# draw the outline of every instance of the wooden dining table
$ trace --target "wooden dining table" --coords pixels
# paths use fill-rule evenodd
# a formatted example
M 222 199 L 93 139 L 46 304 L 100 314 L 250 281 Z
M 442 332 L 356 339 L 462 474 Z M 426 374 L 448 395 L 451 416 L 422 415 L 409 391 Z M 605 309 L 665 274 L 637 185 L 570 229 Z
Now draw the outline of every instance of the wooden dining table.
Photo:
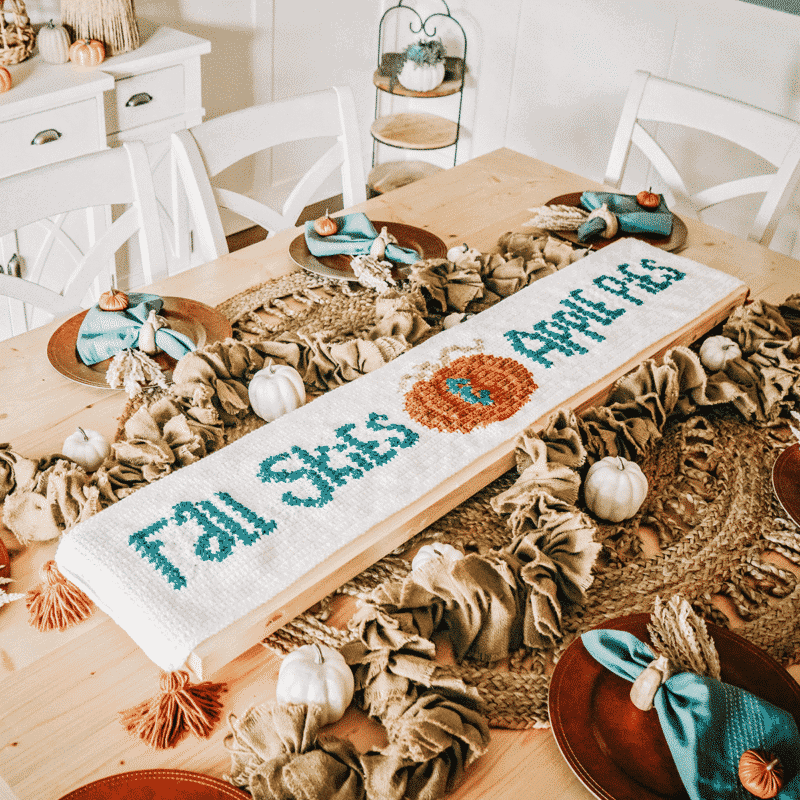
M 0 796 L 25 800 L 56 800 L 81 785 L 116 773 L 152 768 L 184 769 L 221 778 L 231 765 L 223 740 L 229 728 L 223 719 L 209 739 L 187 738 L 172 750 L 155 751 L 129 735 L 119 723 L 117 713 L 152 695 L 160 672 L 120 627 L 99 610 L 85 623 L 61 632 L 40 633 L 29 625 L 24 600 L 0 607 Z M 503 232 L 521 229 L 531 215 L 529 209 L 565 193 L 601 188 L 592 181 L 508 149 L 500 149 L 372 199 L 352 209 L 366 212 L 373 219 L 406 223 L 436 233 L 448 247 L 463 242 L 484 252 L 492 251 Z M 80 426 L 113 437 L 128 397 L 123 392 L 78 384 L 54 370 L 47 359 L 47 345 L 59 321 L 0 343 L 0 439 L 25 457 L 38 458 L 60 452 L 65 439 Z M 485 797 L 563 800 L 584 800 L 592 796 L 572 773 L 548 729 L 512 730 L 493 729 L 489 751 L 467 770 L 466 780 L 450 797 L 459 800 L 477 800 Z M 212 307 L 260 282 L 299 269 L 287 252 L 298 231 L 292 229 L 147 287 L 156 294 L 195 299 Z M 750 288 L 752 296 L 777 304 L 800 289 L 800 264 L 791 258 L 689 218 L 684 218 L 688 233 L 681 255 L 741 278 Z M 280 658 L 258 645 L 217 671 L 211 678 L 227 684 L 223 713 L 241 716 L 250 706 L 274 699 Z M 11 554 L 11 591 L 24 592 L 39 582 L 38 568 L 55 553 L 56 541 L 23 546 L 0 524 L 0 536 Z M 361 750 L 382 742 L 380 727 L 353 708 L 330 731 L 351 740 Z

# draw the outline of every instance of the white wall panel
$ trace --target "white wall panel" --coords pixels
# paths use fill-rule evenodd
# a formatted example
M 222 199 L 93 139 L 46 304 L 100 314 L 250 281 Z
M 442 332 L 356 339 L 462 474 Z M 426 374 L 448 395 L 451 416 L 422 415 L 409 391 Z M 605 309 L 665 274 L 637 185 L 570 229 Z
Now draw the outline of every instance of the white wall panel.
M 517 50 L 508 117 L 507 146 L 597 180 L 602 179 L 616 124 L 632 73 L 639 68 L 662 74 L 668 68 L 675 18 L 665 4 L 638 0 L 536 0 L 523 3 L 517 39 Z
M 745 102 L 794 119 L 800 119 L 800 93 L 798 89 L 798 71 L 800 67 L 800 17 L 743 3 L 720 0 L 708 0 L 703 4 L 686 3 L 678 20 L 675 37 L 670 78 Z M 773 167 L 756 156 L 735 146 L 690 132 L 661 129 L 660 138 L 675 156 L 675 163 L 694 177 L 693 190 L 761 171 L 772 171 Z M 733 232 L 746 232 L 762 199 L 760 195 L 723 204 L 702 214 L 704 221 Z M 781 226 L 772 243 L 772 248 L 791 253 L 795 245 L 795 237 L 800 218 L 799 193 L 788 208 Z

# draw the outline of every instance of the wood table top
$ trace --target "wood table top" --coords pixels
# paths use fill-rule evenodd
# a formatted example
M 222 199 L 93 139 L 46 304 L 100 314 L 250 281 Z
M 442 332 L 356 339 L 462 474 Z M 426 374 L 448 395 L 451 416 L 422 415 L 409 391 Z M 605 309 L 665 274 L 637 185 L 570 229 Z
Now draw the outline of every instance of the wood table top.
M 18 601 L 0 609 L 0 776 L 22 800 L 53 800 L 92 780 L 123 771 L 159 767 L 191 770 L 219 777 L 227 772 L 231 760 L 222 743 L 228 726 L 222 722 L 208 741 L 189 737 L 171 751 L 155 751 L 129 736 L 118 722 L 117 713 L 155 694 L 159 671 L 123 631 L 99 610 L 85 623 L 63 632 L 39 633 L 29 626 L 24 602 Z M 449 246 L 463 242 L 482 251 L 492 251 L 501 233 L 519 229 L 531 216 L 529 209 L 565 193 L 601 187 L 590 180 L 503 148 L 355 206 L 375 219 L 402 222 L 432 231 Z M 0 343 L 0 442 L 10 442 L 15 451 L 32 458 L 58 453 L 65 439 L 81 425 L 113 437 L 126 400 L 124 393 L 75 384 L 51 368 L 45 351 L 57 322 Z M 464 784 L 449 797 L 459 800 L 477 800 L 489 793 L 502 798 L 585 800 L 590 797 L 561 756 L 550 732 L 493 730 L 489 752 L 468 770 Z M 736 276 L 748 284 L 753 296 L 778 304 L 800 287 L 800 263 L 784 255 L 685 217 L 689 237 L 681 255 Z M 295 271 L 287 249 L 298 231 L 290 230 L 147 287 L 158 294 L 196 299 L 213 306 L 262 281 Z M 279 658 L 257 646 L 220 670 L 212 679 L 228 683 L 224 713 L 241 716 L 249 706 L 273 699 Z M 12 554 L 10 591 L 25 591 L 38 583 L 38 567 L 55 553 L 55 543 L 34 544 L 22 550 L 10 532 L 0 525 L 0 536 Z M 330 732 L 351 739 L 359 750 L 381 742 L 380 728 L 352 709 Z

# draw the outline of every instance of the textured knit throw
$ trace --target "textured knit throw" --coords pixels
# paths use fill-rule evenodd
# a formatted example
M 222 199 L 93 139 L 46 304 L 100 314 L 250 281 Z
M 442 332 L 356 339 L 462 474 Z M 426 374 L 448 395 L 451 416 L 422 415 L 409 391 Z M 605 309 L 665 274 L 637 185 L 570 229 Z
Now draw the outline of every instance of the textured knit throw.
M 743 285 L 735 278 L 633 240 L 622 240 L 515 294 L 459 326 L 439 334 L 380 368 L 265 426 L 226 447 L 147 486 L 77 526 L 61 541 L 56 558 L 60 570 L 123 627 L 153 661 L 166 670 L 179 669 L 195 647 L 289 587 L 346 545 L 540 419 L 641 352 L 693 320 Z

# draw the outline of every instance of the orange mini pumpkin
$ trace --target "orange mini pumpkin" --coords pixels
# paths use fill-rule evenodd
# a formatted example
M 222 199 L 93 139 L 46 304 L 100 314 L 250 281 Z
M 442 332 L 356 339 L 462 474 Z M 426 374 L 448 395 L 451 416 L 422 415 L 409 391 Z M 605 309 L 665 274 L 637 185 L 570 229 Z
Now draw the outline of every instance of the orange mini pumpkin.
M 8 91 L 12 87 L 12 82 L 11 73 L 4 67 L 0 67 L 0 93 Z
M 321 236 L 327 236 L 335 234 L 338 230 L 338 225 L 336 221 L 328 216 L 327 211 L 325 216 L 320 218 L 315 221 L 314 226 L 315 231 Z
M 642 207 L 650 210 L 655 209 L 660 205 L 661 199 L 660 195 L 652 192 L 651 190 L 643 190 L 636 195 L 637 203 Z
M 777 795 L 783 787 L 783 768 L 781 763 L 774 753 L 756 749 L 744 751 L 739 762 L 739 778 L 744 788 L 754 796 L 763 800 L 769 800 Z
M 69 57 L 72 62 L 80 66 L 96 66 L 105 60 L 105 46 L 101 41 L 93 39 L 79 39 L 69 47 Z
M 121 311 L 127 309 L 129 304 L 129 299 L 127 294 L 113 288 L 108 291 L 101 294 L 99 300 L 98 305 L 101 310 L 108 311 Z

